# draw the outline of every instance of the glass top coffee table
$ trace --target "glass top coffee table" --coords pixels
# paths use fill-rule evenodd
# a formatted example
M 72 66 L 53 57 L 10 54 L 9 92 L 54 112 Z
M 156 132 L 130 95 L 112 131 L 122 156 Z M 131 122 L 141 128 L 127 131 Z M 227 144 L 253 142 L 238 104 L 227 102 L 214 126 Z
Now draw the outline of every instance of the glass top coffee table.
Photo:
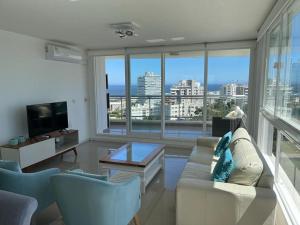
M 105 169 L 111 170 L 111 169 L 130 172 L 137 173 L 141 176 L 141 191 L 144 193 L 147 186 L 160 169 L 164 168 L 164 151 L 165 145 L 161 144 L 153 143 L 148 143 L 130 142 L 113 151 L 108 155 L 100 159 L 100 166 Z

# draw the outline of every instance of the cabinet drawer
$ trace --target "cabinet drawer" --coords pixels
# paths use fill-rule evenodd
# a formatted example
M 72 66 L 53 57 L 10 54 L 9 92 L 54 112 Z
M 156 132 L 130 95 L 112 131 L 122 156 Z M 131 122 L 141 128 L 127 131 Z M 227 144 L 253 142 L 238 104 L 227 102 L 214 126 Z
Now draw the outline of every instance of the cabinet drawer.
M 19 149 L 20 155 L 20 164 L 21 168 L 23 168 L 31 165 L 51 157 L 55 155 L 55 140 L 54 138 L 50 138 L 50 139 L 33 144 L 26 146 L 22 147 Z

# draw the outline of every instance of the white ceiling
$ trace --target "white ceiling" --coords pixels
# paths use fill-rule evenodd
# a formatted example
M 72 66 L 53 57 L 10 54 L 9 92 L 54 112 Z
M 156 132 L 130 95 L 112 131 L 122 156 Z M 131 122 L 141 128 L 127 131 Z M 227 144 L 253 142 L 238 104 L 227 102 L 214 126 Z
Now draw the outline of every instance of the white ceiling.
M 258 29 L 277 0 L 81 0 L 73 2 L 69 0 L 0 0 L 0 29 L 11 31 L 45 39 L 71 43 L 89 49 L 104 49 L 126 47 L 134 47 L 155 45 L 196 43 L 226 41 L 254 39 Z M 133 21 L 140 25 L 138 32 L 139 36 L 122 40 L 117 37 L 109 27 L 110 23 Z M 147 39 L 160 39 L 160 38 L 168 40 L 164 42 L 152 44 L 146 42 Z M 174 42 L 169 39 L 173 37 L 185 37 L 184 40 Z

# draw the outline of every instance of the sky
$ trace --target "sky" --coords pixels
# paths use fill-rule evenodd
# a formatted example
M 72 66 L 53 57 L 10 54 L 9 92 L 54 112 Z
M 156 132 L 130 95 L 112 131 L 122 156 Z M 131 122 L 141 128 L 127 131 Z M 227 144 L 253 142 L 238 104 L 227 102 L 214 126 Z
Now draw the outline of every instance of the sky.
M 224 56 L 222 57 L 209 57 L 208 72 L 208 84 L 221 84 L 233 82 L 244 83 L 248 83 L 250 56 Z M 195 79 L 203 84 L 204 76 L 204 56 L 199 56 L 197 57 L 189 57 L 181 58 L 183 57 L 170 58 L 166 57 L 165 65 L 166 71 L 166 84 L 174 84 L 183 79 Z M 160 74 L 161 67 L 159 58 L 154 58 L 136 59 L 131 59 L 131 79 L 132 85 L 136 85 L 137 77 L 142 75 L 146 72 L 153 72 L 156 74 Z M 106 61 L 106 71 L 108 75 L 110 85 L 125 85 L 125 65 L 124 58 L 108 58 Z

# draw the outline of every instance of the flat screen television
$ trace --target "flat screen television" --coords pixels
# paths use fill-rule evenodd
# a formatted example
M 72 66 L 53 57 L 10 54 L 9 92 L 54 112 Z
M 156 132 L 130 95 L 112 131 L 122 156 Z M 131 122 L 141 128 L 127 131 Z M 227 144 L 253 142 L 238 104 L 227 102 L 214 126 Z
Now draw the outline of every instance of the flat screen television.
M 53 103 L 49 103 L 34 105 L 29 105 L 25 108 L 27 108 L 27 115 L 28 127 L 29 137 L 33 137 L 45 134 L 54 131 L 58 130 L 62 130 L 68 127 L 68 117 L 67 102 L 55 102 Z

